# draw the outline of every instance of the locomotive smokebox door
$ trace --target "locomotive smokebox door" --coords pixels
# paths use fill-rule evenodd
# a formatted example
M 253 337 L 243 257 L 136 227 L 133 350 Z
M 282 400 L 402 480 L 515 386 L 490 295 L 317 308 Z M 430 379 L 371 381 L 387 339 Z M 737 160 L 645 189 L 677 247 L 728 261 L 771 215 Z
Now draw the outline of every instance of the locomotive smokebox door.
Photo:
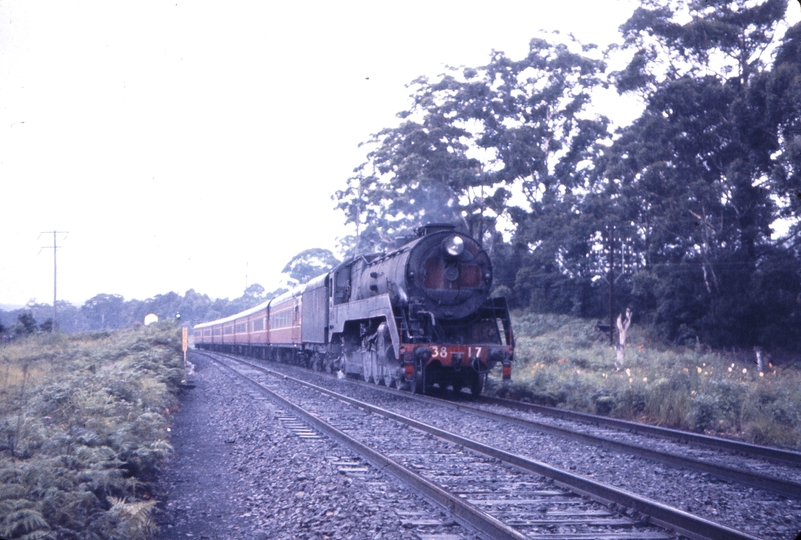
M 460 233 L 454 232 L 454 227 L 439 226 L 426 228 L 425 233 L 410 250 L 405 274 L 408 278 L 410 296 L 421 299 L 424 310 L 433 313 L 436 318 L 453 319 L 462 319 L 476 312 L 486 300 L 492 283 L 492 271 L 490 259 L 486 253 L 474 239 Z

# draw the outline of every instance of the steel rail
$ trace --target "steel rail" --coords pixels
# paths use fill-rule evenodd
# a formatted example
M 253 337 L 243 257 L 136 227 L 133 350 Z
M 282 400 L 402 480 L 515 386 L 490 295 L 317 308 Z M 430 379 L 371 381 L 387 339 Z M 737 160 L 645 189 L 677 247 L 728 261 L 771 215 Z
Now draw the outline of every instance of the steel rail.
M 791 465 L 801 467 L 801 452 L 788 449 L 771 447 L 727 439 L 686 431 L 575 411 L 495 397 L 481 396 L 479 402 L 498 405 L 513 409 L 539 413 L 553 417 L 593 424 L 603 425 L 636 433 L 646 434 L 668 439 L 693 443 L 719 450 L 725 450 L 752 457 L 766 459 Z M 438 403 L 453 403 L 453 401 L 414 394 L 402 394 L 410 398 L 423 399 L 436 399 Z M 390 389 L 377 385 L 362 383 L 380 391 L 392 392 Z M 795 490 L 794 497 L 799 492 Z
M 713 475 L 720 479 L 774 492 L 786 497 L 797 498 L 801 492 L 801 483 L 722 465 L 675 454 L 647 448 L 635 444 L 612 440 L 601 436 L 578 432 L 568 428 L 546 424 L 534 420 L 517 418 L 481 409 L 466 403 L 414 394 L 400 394 L 409 399 L 432 402 L 442 406 L 469 411 L 474 414 L 495 420 L 511 422 L 525 427 L 617 451 L 639 456 L 671 465 Z M 581 420 L 586 423 L 598 419 L 612 420 L 611 426 L 621 428 L 616 422 L 625 422 L 624 429 L 631 431 L 653 434 L 652 429 L 679 433 L 694 436 L 690 441 L 704 446 L 765 458 L 764 451 L 772 451 L 789 454 L 795 453 L 782 450 L 673 430 L 569 411 L 548 408 L 550 416 L 556 416 L 564 411 L 568 419 L 575 420 L 570 416 L 577 415 L 588 416 L 594 420 Z M 390 390 L 380 386 L 353 381 L 358 384 L 385 392 Z M 482 398 L 486 401 L 500 401 L 504 406 L 508 403 L 521 404 L 517 402 L 492 398 Z M 763 451 L 755 455 L 749 451 L 752 447 Z M 728 443 L 727 445 L 716 445 L 709 441 Z M 797 454 L 799 462 L 795 464 L 801 465 L 801 454 Z M 695 440 L 702 437 L 706 442 Z M 784 458 L 785 463 L 793 463 Z M 527 411 L 527 407 L 518 407 Z
M 372 449 L 349 436 L 310 412 L 284 398 L 260 383 L 250 378 L 215 358 L 210 357 L 216 362 L 266 394 L 280 406 L 301 417 L 315 428 L 354 451 L 379 470 L 389 473 L 404 482 L 426 498 L 451 514 L 456 520 L 468 525 L 494 539 L 505 540 L 524 540 L 528 538 L 494 517 L 481 511 L 470 504 L 453 495 L 416 473 L 377 451 Z M 290 379 L 292 378 L 270 370 L 265 370 L 272 375 Z M 243 361 L 248 366 L 262 368 Z
M 400 422 L 416 429 L 513 465 L 523 470 L 551 478 L 560 486 L 608 505 L 613 503 L 631 509 L 645 516 L 647 521 L 668 529 L 672 529 L 685 536 L 699 540 L 726 538 L 730 540 L 760 540 L 753 536 L 621 489 L 606 485 L 565 471 L 535 460 L 483 444 L 356 399 L 270 369 L 236 358 L 236 361 L 274 376 L 296 383 L 352 405 Z M 322 422 L 315 416 L 303 411 L 302 415 L 311 422 Z M 443 492 L 450 500 L 455 498 Z M 441 491 L 436 485 L 431 487 Z
M 721 479 L 771 491 L 790 498 L 798 498 L 801 493 L 801 483 L 716 464 L 675 454 L 652 449 L 625 442 L 616 441 L 600 436 L 578 432 L 568 428 L 541 423 L 534 420 L 512 417 L 478 408 L 467 404 L 416 395 L 416 399 L 429 400 L 460 410 L 465 410 L 476 415 L 495 420 L 508 422 L 555 435 L 569 438 L 590 444 L 604 447 L 611 450 L 623 452 L 681 467 L 685 467 L 699 472 L 712 474 Z
M 561 409 L 507 399 L 481 396 L 481 401 L 485 403 L 501 405 L 509 408 L 539 413 L 555 417 L 623 429 L 637 433 L 641 433 L 695 443 L 717 449 L 723 449 L 742 454 L 778 461 L 797 466 L 801 466 L 801 452 L 778 448 L 764 446 L 721 438 L 680 430 L 645 424 L 586 413 Z

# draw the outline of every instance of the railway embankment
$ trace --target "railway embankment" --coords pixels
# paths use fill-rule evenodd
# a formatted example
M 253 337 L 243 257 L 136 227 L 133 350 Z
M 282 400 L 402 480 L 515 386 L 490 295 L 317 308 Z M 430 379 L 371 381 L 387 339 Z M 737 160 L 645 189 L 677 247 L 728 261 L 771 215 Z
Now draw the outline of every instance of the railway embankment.
M 120 332 L 98 332 L 78 335 L 40 334 L 0 347 L 0 538 L 143 538 L 154 530 L 153 516 L 156 503 L 152 491 L 160 464 L 171 454 L 169 418 L 184 376 L 180 331 L 169 323 Z
M 619 362 L 615 349 L 609 344 L 609 334 L 597 331 L 593 321 L 557 315 L 518 313 L 513 316 L 516 344 L 516 352 L 511 386 L 503 386 L 497 378 L 490 378 L 484 393 L 529 402 L 746 441 L 755 444 L 801 449 L 801 366 L 796 355 L 765 351 L 761 372 L 755 360 L 754 351 L 714 350 L 698 342 L 672 347 L 650 337 L 646 329 L 634 324 L 629 330 L 623 362 Z

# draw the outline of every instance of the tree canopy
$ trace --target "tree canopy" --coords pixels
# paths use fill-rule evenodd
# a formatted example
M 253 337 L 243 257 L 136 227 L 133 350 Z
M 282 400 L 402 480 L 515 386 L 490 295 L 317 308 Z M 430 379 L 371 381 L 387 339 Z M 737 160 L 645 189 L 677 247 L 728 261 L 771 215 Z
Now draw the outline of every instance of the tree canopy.
M 313 278 L 325 273 L 341 262 L 334 255 L 330 250 L 319 248 L 312 248 L 300 252 L 291 259 L 282 270 L 287 282 L 291 286 L 295 286 L 306 283 Z
M 146 315 L 152 313 L 158 316 L 160 320 L 175 320 L 190 327 L 196 324 L 232 315 L 250 308 L 286 292 L 289 287 L 296 287 L 329 270 L 339 262 L 329 250 L 318 248 L 303 250 L 293 257 L 283 269 L 284 281 L 277 289 L 269 292 L 260 284 L 254 283 L 248 286 L 240 297 L 229 299 L 213 299 L 192 289 L 187 290 L 184 295 L 174 292 L 156 295 L 145 300 L 132 299 L 128 300 L 118 294 L 97 294 L 79 307 L 63 301 L 58 302 L 58 330 L 67 333 L 101 330 L 115 330 L 134 327 L 142 324 Z M 10 312 L 0 311 L 0 337 L 11 339 L 30 334 L 38 330 L 47 332 L 52 331 L 52 306 L 45 304 L 32 304 L 24 308 Z M 44 322 L 37 326 L 37 320 Z
M 651 325 L 666 340 L 680 343 L 702 341 L 714 346 L 772 345 L 800 349 L 801 283 L 801 176 L 801 27 L 786 28 L 787 0 L 675 0 L 669 3 L 646 0 L 620 29 L 624 42 L 603 52 L 560 36 L 532 39 L 527 57 L 516 61 L 494 50 L 486 66 L 451 68 L 439 77 L 412 81 L 409 109 L 399 113 L 399 125 L 379 131 L 368 142 L 367 159 L 333 198 L 355 231 L 351 247 L 359 252 L 387 248 L 398 235 L 428 221 L 449 221 L 482 241 L 494 260 L 496 280 L 515 305 L 541 311 L 600 318 L 632 306 L 637 321 Z M 598 90 L 609 85 L 643 103 L 642 113 L 629 125 L 615 128 L 592 101 Z M 605 63 L 610 57 L 627 58 L 622 69 L 612 72 Z

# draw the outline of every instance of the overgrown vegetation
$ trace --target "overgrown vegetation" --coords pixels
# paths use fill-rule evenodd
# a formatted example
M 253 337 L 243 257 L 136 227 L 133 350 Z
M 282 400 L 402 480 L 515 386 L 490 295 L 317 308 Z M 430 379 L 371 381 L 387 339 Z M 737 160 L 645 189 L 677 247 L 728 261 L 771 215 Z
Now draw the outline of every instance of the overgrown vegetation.
M 100 332 L 69 336 L 62 334 L 36 334 L 0 349 L 0 537 L 10 539 L 71 538 L 91 539 L 146 538 L 155 530 L 149 515 L 155 503 L 149 491 L 160 461 L 170 454 L 167 417 L 184 374 L 180 334 L 174 324 L 162 323 L 124 332 Z
M 342 242 L 355 253 L 390 248 L 397 238 L 428 222 L 450 222 L 477 237 L 492 256 L 494 282 L 516 308 L 590 318 L 606 316 L 610 300 L 617 313 L 632 308 L 635 324 L 650 324 L 663 341 L 685 346 L 698 340 L 715 347 L 781 347 L 801 352 L 801 40 L 801 24 L 788 28 L 788 8 L 799 9 L 787 0 L 641 0 L 620 30 L 620 39 L 603 50 L 559 33 L 532 38 L 527 55 L 515 58 L 493 50 L 486 65 L 452 67 L 436 77 L 421 77 L 411 82 L 409 106 L 397 114 L 399 121 L 366 140 L 370 152 L 334 197 L 354 235 Z M 596 100 L 600 89 L 612 86 L 628 100 L 613 108 Z M 630 124 L 622 125 L 618 110 L 637 108 L 643 106 Z
M 777 366 L 766 360 L 762 375 L 758 371 L 753 352 L 715 352 L 701 345 L 668 348 L 639 327 L 630 328 L 625 365 L 615 368 L 615 350 L 610 346 L 608 334 L 601 334 L 594 329 L 594 322 L 562 315 L 545 315 L 526 313 L 515 316 L 516 358 L 511 386 L 505 389 L 498 382 L 489 385 L 488 393 L 505 393 L 508 397 L 553 406 L 717 435 L 743 439 L 753 443 L 801 448 L 801 371 L 789 362 Z

